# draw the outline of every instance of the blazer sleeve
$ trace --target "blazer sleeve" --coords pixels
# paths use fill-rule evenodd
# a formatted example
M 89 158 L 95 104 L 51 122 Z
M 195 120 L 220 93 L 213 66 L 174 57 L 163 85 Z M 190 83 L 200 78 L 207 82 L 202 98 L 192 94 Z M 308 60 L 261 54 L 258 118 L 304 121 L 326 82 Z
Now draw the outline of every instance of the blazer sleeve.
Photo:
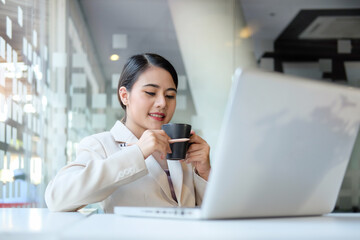
M 206 188 L 207 185 L 207 181 L 200 177 L 195 171 L 195 169 L 194 168 L 193 173 L 194 178 L 195 194 L 196 206 L 200 206 L 202 203 Z
M 112 194 L 118 187 L 136 180 L 144 176 L 148 173 L 143 155 L 137 145 L 130 146 L 120 150 L 112 155 L 107 156 L 103 147 L 99 140 L 92 136 L 85 138 L 79 143 L 76 160 L 60 170 L 53 180 L 49 182 L 45 192 L 45 200 L 48 207 L 51 211 L 74 211 L 86 205 L 102 201 Z

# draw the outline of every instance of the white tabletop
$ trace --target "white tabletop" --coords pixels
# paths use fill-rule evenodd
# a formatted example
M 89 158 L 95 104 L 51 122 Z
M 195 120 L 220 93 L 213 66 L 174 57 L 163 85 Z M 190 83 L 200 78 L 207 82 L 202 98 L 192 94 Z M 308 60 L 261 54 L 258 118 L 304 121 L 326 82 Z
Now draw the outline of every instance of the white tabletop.
M 177 220 L 146 218 L 128 218 L 112 214 L 96 214 L 68 228 L 62 235 L 62 239 L 72 240 L 79 239 L 162 239 L 170 240 L 179 239 L 250 239 L 355 239 L 360 240 L 360 214 L 330 214 L 325 216 L 313 217 L 279 218 L 257 219 L 227 220 L 206 221 L 202 220 Z
M 194 239 L 288 239 L 360 239 L 360 214 L 331 214 L 323 216 L 313 217 L 279 218 L 226 220 L 177 220 L 146 218 L 128 218 L 112 214 L 94 214 L 88 217 L 79 213 L 53 213 L 45 209 L 0 209 L 0 240 L 25 239 L 67 240 L 84 239 L 163 239 L 169 240 L 184 239 L 188 240 Z
M 51 212 L 47 209 L 43 208 L 0 208 L 0 240 L 23 239 L 44 239 L 49 240 L 56 239 L 60 239 L 60 233 L 73 224 L 86 218 L 86 216 L 77 212 L 69 213 L 57 213 Z

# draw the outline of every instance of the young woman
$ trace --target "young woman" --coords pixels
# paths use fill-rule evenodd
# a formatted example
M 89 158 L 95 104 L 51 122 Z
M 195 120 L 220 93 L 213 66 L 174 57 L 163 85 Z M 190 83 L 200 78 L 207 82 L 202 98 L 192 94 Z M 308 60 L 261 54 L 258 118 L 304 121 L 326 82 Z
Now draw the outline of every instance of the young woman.
M 209 150 L 209 145 L 193 131 L 190 140 L 191 145 L 188 150 L 186 159 L 180 161 L 166 160 L 166 154 L 170 152 L 169 137 L 160 127 L 170 121 L 174 113 L 176 105 L 177 83 L 177 73 L 171 64 L 161 56 L 150 53 L 131 57 L 125 65 L 120 78 L 118 88 L 118 95 L 120 103 L 125 112 L 125 116 L 121 121 L 117 121 L 110 131 L 97 134 L 84 138 L 79 144 L 75 161 L 62 168 L 52 181 L 48 184 L 45 194 L 45 200 L 49 209 L 53 211 L 73 211 L 92 203 L 101 202 L 104 212 L 112 213 L 114 206 L 182 206 L 191 207 L 201 204 L 210 171 Z

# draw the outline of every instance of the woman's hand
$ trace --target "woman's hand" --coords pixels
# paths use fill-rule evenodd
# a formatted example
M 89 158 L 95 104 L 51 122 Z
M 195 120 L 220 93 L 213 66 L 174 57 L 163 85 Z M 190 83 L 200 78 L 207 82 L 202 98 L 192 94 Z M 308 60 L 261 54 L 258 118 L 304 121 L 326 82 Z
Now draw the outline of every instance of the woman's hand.
M 196 135 L 194 131 L 192 129 L 189 143 L 191 143 L 191 144 L 188 150 L 186 157 L 183 161 L 187 163 L 191 163 L 195 168 L 195 169 L 199 176 L 200 176 L 207 181 L 209 176 L 210 170 L 211 170 L 209 154 L 210 154 L 210 147 L 205 140 L 203 140 L 200 136 Z
M 140 149 L 143 154 L 144 158 L 145 159 L 151 155 L 151 154 L 155 153 L 155 155 L 160 157 L 161 160 L 166 160 L 166 154 L 171 152 L 170 146 L 168 140 L 169 142 L 170 138 L 163 130 L 146 130 L 142 135 L 136 144 Z

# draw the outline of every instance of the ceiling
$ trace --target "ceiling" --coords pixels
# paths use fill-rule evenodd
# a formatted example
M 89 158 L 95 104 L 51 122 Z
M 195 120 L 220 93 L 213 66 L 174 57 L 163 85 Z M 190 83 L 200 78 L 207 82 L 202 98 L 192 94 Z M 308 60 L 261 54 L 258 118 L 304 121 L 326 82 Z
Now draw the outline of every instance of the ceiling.
M 300 10 L 305 9 L 347 9 L 360 8 L 360 1 L 356 0 L 241 0 L 244 17 L 247 23 L 254 31 L 252 38 L 254 45 L 254 50 L 257 60 L 265 51 L 273 51 L 273 42 L 282 32 L 294 18 Z
M 108 0 L 104 1 L 94 0 L 79 0 L 86 21 L 100 60 L 105 78 L 110 82 L 112 74 L 119 74 L 127 58 L 135 54 L 150 52 L 154 52 L 163 56 L 173 63 L 179 74 L 184 74 L 185 70 L 181 59 L 181 55 L 170 11 L 166 0 Z M 112 49 L 112 43 L 113 34 L 125 34 L 127 37 L 127 48 L 119 49 Z M 118 54 L 121 58 L 114 62 L 109 59 L 112 54 Z
M 134 54 L 148 52 L 156 52 L 168 59 L 173 63 L 179 74 L 186 75 L 173 22 L 167 0 L 108 0 L 104 1 L 94 0 L 79 0 L 80 4 L 97 52 L 105 79 L 111 82 L 111 75 L 120 73 L 127 58 Z M 315 9 L 360 8 L 360 1 L 354 0 L 244 0 L 240 0 L 244 17 L 247 23 L 253 30 L 253 34 L 252 38 L 254 45 L 254 50 L 257 60 L 263 52 L 272 50 L 273 46 L 273 40 L 276 39 L 301 9 Z M 121 49 L 112 49 L 112 38 L 113 34 L 125 34 L 127 37 L 127 48 Z M 121 57 L 118 61 L 113 62 L 108 58 L 115 53 Z
M 271 39 L 275 39 L 286 27 L 301 9 L 331 9 L 360 8 L 360 1 L 356 0 L 241 0 L 244 16 L 248 24 L 257 30 L 253 36 L 254 38 Z

